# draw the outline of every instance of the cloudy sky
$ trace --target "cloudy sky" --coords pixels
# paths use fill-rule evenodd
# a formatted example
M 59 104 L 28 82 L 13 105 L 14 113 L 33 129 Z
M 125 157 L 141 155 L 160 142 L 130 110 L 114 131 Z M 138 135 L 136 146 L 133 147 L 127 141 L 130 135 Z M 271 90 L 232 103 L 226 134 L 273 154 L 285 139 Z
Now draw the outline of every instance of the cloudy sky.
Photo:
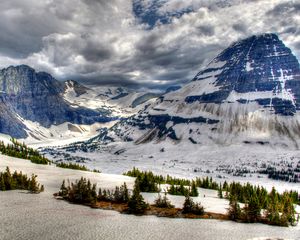
M 4 68 L 10 65 L 27 64 L 41 71 L 46 71 L 52 74 L 59 80 L 74 79 L 89 85 L 120 84 L 132 87 L 159 88 L 180 84 L 188 81 L 222 50 L 235 41 L 252 35 L 275 31 L 300 60 L 300 0 L 145 0 L 0 0 L 0 67 Z

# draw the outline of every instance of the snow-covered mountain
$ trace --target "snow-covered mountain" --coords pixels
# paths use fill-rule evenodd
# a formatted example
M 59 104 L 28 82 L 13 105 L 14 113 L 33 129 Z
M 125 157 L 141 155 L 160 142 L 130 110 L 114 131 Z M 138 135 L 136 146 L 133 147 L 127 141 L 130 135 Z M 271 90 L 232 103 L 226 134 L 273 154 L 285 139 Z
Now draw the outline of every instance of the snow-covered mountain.
M 92 89 L 81 85 L 74 81 L 70 80 L 65 82 L 65 90 L 63 96 L 65 100 L 71 104 L 74 108 L 80 107 L 84 107 L 96 110 L 108 112 L 112 116 L 120 118 L 125 118 L 134 114 L 138 112 L 142 108 L 144 103 L 153 98 L 157 98 L 161 94 L 156 94 L 143 91 L 133 91 L 126 88 L 120 87 L 103 86 L 99 87 L 95 87 Z
M 138 144 L 153 141 L 158 142 L 168 138 L 177 143 L 184 141 L 194 144 L 211 144 L 215 143 L 224 145 L 237 143 L 248 144 L 264 144 L 299 147 L 300 139 L 300 120 L 299 116 L 300 104 L 300 71 L 299 62 L 288 47 L 274 34 L 264 34 L 257 36 L 253 36 L 235 43 L 221 53 L 204 69 L 198 73 L 192 81 L 176 91 L 170 92 L 157 99 L 154 103 L 146 105 L 144 109 L 129 119 L 119 123 L 107 131 L 101 133 L 94 141 L 133 141 Z
M 9 67 L 0 71 L 0 132 L 18 138 L 29 139 L 37 141 L 53 139 L 90 137 L 96 134 L 96 130 L 104 126 L 109 126 L 118 119 L 130 116 L 136 112 L 138 108 L 130 108 L 135 99 L 144 95 L 146 93 L 140 93 L 130 92 L 120 88 L 112 88 L 104 87 L 93 90 L 73 81 L 60 82 L 47 73 L 43 72 L 37 72 L 32 68 L 22 64 L 21 66 Z

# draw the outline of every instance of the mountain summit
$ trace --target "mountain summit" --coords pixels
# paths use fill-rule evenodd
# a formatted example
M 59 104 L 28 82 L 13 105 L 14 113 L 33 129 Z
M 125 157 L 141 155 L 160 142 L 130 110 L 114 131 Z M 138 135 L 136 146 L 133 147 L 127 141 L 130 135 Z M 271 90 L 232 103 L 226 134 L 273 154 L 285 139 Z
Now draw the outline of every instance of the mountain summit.
M 253 36 L 234 44 L 224 51 L 209 64 L 207 68 L 196 75 L 193 81 L 211 81 L 210 86 L 217 88 L 210 92 L 207 88 L 205 94 L 187 97 L 186 101 L 191 103 L 192 101 L 220 103 L 224 101 L 238 101 L 242 102 L 251 101 L 255 101 L 259 104 L 265 107 L 271 107 L 277 113 L 285 115 L 294 115 L 299 106 L 300 82 L 300 73 L 299 62 L 291 52 L 275 34 L 266 34 L 258 36 Z
M 146 106 L 144 110 L 130 119 L 122 122 L 107 133 L 110 137 L 133 140 L 137 143 L 144 143 L 150 141 L 160 141 L 166 138 L 172 139 L 176 142 L 186 141 L 196 144 L 229 144 L 236 143 L 253 144 L 292 145 L 298 147 L 300 136 L 299 108 L 300 104 L 300 73 L 299 62 L 293 54 L 275 34 L 265 34 L 257 36 L 253 36 L 235 43 L 221 53 L 203 70 L 198 73 L 192 81 L 178 90 L 164 95 L 151 105 Z
M 65 83 L 55 80 L 50 74 L 43 72 L 37 72 L 31 67 L 24 65 L 14 67 L 12 66 L 0 71 L 0 107 L 1 111 L 0 120 L 0 132 L 5 133 L 17 138 L 26 138 L 28 135 L 28 125 L 34 122 L 48 129 L 52 125 L 58 125 L 67 122 L 78 124 L 90 124 L 96 122 L 101 122 L 110 121 L 111 119 L 106 112 L 97 111 L 82 107 L 74 107 L 64 99 Z

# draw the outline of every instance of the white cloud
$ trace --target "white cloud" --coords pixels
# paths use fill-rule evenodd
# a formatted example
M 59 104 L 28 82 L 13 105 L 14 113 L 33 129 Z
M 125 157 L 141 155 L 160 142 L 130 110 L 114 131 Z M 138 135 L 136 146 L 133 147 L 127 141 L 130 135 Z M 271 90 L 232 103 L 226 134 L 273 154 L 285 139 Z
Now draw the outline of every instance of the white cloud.
M 148 86 L 155 85 L 158 81 L 163 84 L 176 83 L 190 79 L 215 56 L 234 41 L 255 34 L 266 32 L 277 32 L 284 41 L 299 58 L 300 54 L 300 39 L 298 38 L 300 30 L 300 5 L 296 1 L 280 0 L 254 0 L 250 1 L 234 0 L 230 1 L 220 0 L 213 1 L 203 0 L 191 0 L 181 1 L 177 0 L 161 1 L 163 6 L 157 10 L 159 14 L 182 11 L 182 9 L 191 8 L 193 12 L 185 13 L 180 17 L 171 15 L 171 20 L 169 24 L 159 24 L 149 31 L 137 21 L 132 10 L 132 2 L 128 0 L 47 0 L 43 1 L 33 0 L 3 0 L 0 4 L 0 67 L 6 67 L 11 64 L 28 64 L 39 70 L 48 71 L 59 79 L 74 78 L 94 84 L 111 83 L 137 84 Z M 150 1 L 143 0 L 142 4 L 149 7 Z

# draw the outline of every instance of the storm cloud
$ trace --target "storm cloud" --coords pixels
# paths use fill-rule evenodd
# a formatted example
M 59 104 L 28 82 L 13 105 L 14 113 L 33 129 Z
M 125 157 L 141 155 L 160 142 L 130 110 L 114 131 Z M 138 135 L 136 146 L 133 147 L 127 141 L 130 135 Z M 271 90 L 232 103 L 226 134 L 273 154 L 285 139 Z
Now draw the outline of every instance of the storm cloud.
M 74 79 L 89 85 L 119 85 L 141 88 L 163 88 L 189 81 L 221 51 L 235 41 L 256 34 L 271 32 L 277 33 L 280 37 L 299 59 L 300 55 L 300 1 L 280 0 L 231 0 L 184 0 L 58 0 L 39 1 L 35 0 L 2 0 L 0 4 L 0 67 L 4 68 L 10 65 L 27 64 L 35 68 L 39 71 L 47 71 L 54 75 L 58 80 Z

